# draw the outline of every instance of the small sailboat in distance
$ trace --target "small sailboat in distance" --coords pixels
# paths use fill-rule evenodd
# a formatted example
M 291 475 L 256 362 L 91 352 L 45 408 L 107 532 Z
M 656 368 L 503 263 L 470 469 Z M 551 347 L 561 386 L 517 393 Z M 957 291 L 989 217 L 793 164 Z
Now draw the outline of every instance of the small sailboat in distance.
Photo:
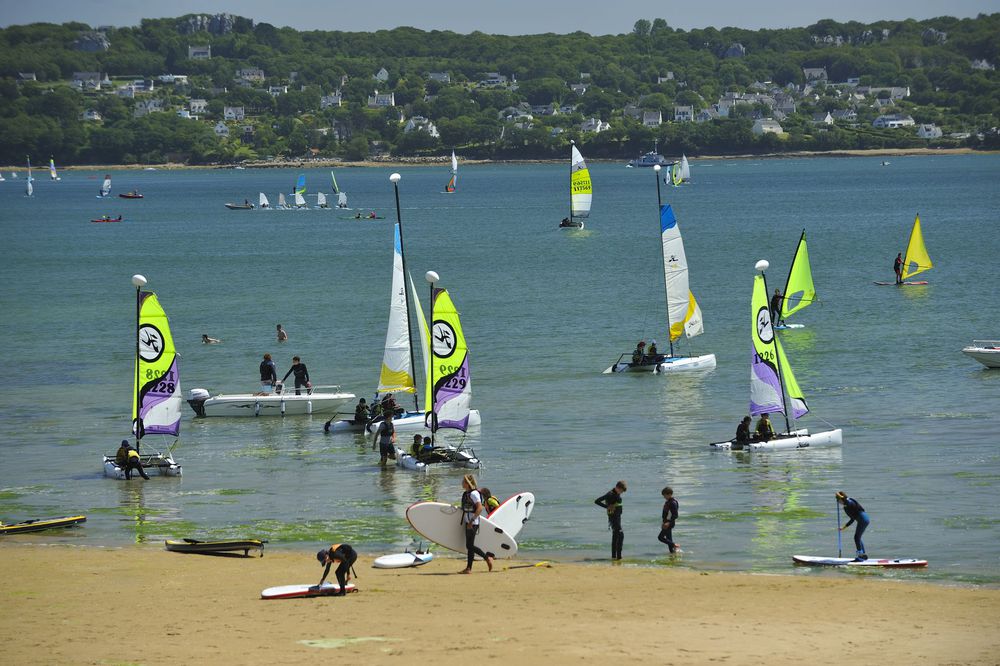
M 334 172 L 331 170 L 330 174 L 331 176 L 332 190 L 335 195 L 337 195 L 337 207 L 346 209 L 348 206 L 347 197 L 346 193 L 339 188 Z
M 58 175 L 54 161 L 54 158 L 50 156 L 49 168 L 50 176 L 50 180 L 55 181 L 61 181 L 61 179 Z
M 279 192 L 278 196 L 278 200 L 277 204 L 276 209 L 283 210 L 287 210 L 289 207 L 287 203 L 283 192 Z
M 690 167 L 686 155 L 682 154 L 682 157 L 680 163 L 680 175 L 682 182 L 690 182 L 691 178 Z
M 326 195 L 322 192 L 317 192 L 317 208 L 322 209 L 329 209 L 329 206 L 327 202 Z
M 774 327 L 778 330 L 804 328 L 803 324 L 794 323 L 790 324 L 786 323 L 786 318 L 803 309 L 816 300 L 816 292 L 812 277 L 806 240 L 806 233 L 803 229 L 792 261 L 782 298 L 780 312 Z
M 876 285 L 883 285 L 897 284 L 897 286 L 904 286 L 927 285 L 927 280 L 908 280 L 914 276 L 934 267 L 927 251 L 923 236 L 919 214 L 916 214 L 906 250 L 903 256 L 901 271 L 901 282 L 897 283 L 876 281 Z
M 26 191 L 26 197 L 33 197 L 33 179 L 31 175 L 31 171 L 30 156 L 27 159 L 27 168 Z
M 452 150 L 451 157 L 451 174 L 450 179 L 446 185 L 444 192 L 447 193 L 454 193 L 456 190 L 457 178 L 458 162 L 454 150 Z
M 102 185 L 96 198 L 106 198 L 110 195 L 112 187 L 112 180 L 110 174 L 106 174 L 103 181 Z
M 269 202 L 266 196 L 263 192 L 259 192 L 259 209 L 266 209 L 270 208 Z
M 592 183 L 587 165 L 582 155 L 574 143 L 571 147 L 570 192 L 570 215 L 561 221 L 559 227 L 580 229 L 584 228 L 584 219 L 589 218 L 592 200 Z

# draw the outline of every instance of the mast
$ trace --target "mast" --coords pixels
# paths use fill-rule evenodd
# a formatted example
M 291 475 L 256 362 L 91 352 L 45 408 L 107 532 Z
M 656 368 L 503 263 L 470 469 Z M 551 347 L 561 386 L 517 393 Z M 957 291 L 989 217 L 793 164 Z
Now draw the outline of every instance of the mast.
M 411 370 L 413 374 L 414 394 L 414 412 L 419 410 L 416 368 L 414 357 L 412 333 L 412 328 L 410 322 L 410 305 L 409 290 L 406 289 L 406 282 L 408 278 L 405 256 L 403 238 L 403 229 L 401 221 L 401 212 L 398 187 L 398 183 L 401 178 L 400 173 L 392 173 L 389 180 L 393 183 L 394 189 L 397 219 L 397 223 L 400 235 L 400 252 L 402 263 L 404 295 L 407 317 L 407 333 L 409 346 Z
M 571 140 L 571 149 L 570 172 L 571 185 L 570 190 L 570 211 L 569 220 L 572 225 L 574 219 L 573 212 L 573 207 L 572 196 L 573 192 L 572 183 L 573 165 L 572 146 L 575 145 L 575 141 Z
M 781 393 L 782 407 L 783 414 L 786 422 L 786 433 L 790 434 L 791 430 L 785 391 L 784 381 L 782 375 L 778 348 L 777 335 L 774 330 L 775 322 L 771 320 L 772 332 L 772 347 L 774 351 L 775 365 Z M 771 319 L 771 311 L 767 299 L 768 291 L 765 272 L 770 264 L 765 260 L 761 260 L 756 264 L 755 268 L 760 271 L 764 286 L 765 302 L 767 306 L 768 318 Z
M 439 279 L 439 275 L 433 271 L 427 271 L 424 276 L 430 286 L 430 324 L 428 327 L 429 342 L 428 347 L 430 359 L 428 364 L 429 380 L 431 391 L 430 397 L 431 403 L 430 407 L 431 417 L 430 427 L 431 431 L 431 443 L 434 444 L 437 427 L 436 399 L 434 391 L 434 369 L 433 356 L 434 352 L 433 341 L 434 315 L 435 293 L 435 284 Z
M 662 270 L 666 308 L 667 330 L 670 357 L 674 356 L 672 336 L 670 332 L 671 328 L 669 305 L 669 297 L 666 273 L 666 269 Z M 660 176 L 661 166 L 658 164 L 653 167 L 657 187 L 658 215 L 661 214 L 662 208 L 660 181 Z M 664 267 L 666 264 L 666 258 L 664 252 L 662 237 L 660 241 L 661 257 Z
M 146 278 L 139 274 L 133 276 L 131 281 L 136 288 L 136 312 L 134 333 L 135 347 L 135 384 L 133 393 L 134 411 L 136 415 L 133 425 L 133 429 L 135 437 L 135 447 L 137 452 L 139 452 L 141 436 L 141 416 L 140 393 L 139 389 L 140 383 L 140 340 L 139 336 L 140 328 L 141 306 L 141 291 L 143 286 L 147 284 Z

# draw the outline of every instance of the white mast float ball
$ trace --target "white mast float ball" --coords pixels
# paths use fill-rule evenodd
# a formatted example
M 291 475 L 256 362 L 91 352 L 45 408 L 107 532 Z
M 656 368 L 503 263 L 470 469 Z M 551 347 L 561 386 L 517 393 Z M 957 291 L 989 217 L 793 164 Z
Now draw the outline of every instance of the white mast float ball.
M 425 278 L 428 282 L 432 284 L 436 283 L 440 279 L 438 274 L 434 271 L 427 271 L 425 274 Z
M 769 268 L 769 262 L 763 259 L 758 261 L 755 265 L 755 270 L 763 272 Z
M 659 172 L 661 170 L 661 166 L 659 164 L 655 164 L 653 168 L 655 172 Z
M 140 274 L 132 275 L 131 282 L 135 287 L 140 288 L 147 284 L 147 280 L 144 276 Z
M 391 182 L 396 183 L 401 179 L 401 175 L 398 173 L 392 173 L 389 178 Z

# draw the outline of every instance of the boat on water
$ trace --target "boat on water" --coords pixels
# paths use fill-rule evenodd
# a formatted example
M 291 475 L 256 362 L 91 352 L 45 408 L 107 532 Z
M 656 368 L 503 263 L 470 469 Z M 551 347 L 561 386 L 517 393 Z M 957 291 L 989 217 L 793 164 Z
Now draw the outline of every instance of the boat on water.
M 112 189 L 112 180 L 110 174 L 106 174 L 97 196 L 97 198 L 105 198 L 109 197 Z
M 258 203 L 260 209 L 266 209 L 270 208 L 269 202 L 266 196 L 262 191 L 259 194 L 259 205 Z
M 807 429 L 793 428 L 792 423 L 810 411 L 774 329 L 767 294 L 765 272 L 769 265 L 766 260 L 757 261 L 751 303 L 751 322 L 752 354 L 750 378 L 750 416 L 781 413 L 785 414 L 785 432 L 778 432 L 765 441 L 754 438 L 747 444 L 737 444 L 735 439 L 709 444 L 713 449 L 727 451 L 776 451 L 839 446 L 842 444 L 842 429 L 836 429 L 810 434 Z
M 309 389 L 287 389 L 279 385 L 274 392 L 266 394 L 249 393 L 239 394 L 212 394 L 204 388 L 194 388 L 189 391 L 188 402 L 198 417 L 233 417 L 288 416 L 319 414 L 328 414 L 333 416 L 344 411 L 345 404 L 357 397 L 352 393 L 343 391 L 340 385 L 316 385 Z
M 317 194 L 317 204 L 316 209 L 329 209 L 330 207 L 327 202 L 326 196 L 322 191 Z
M 655 166 L 666 167 L 670 166 L 671 162 L 662 155 L 657 152 L 658 148 L 658 142 L 654 142 L 654 150 L 648 152 L 637 158 L 630 161 L 627 165 L 629 167 L 650 168 Z
M 682 153 L 682 157 L 680 161 L 680 175 L 682 182 L 686 183 L 691 181 L 691 177 L 690 166 L 685 154 Z
M 54 182 L 57 181 L 61 181 L 61 177 L 58 175 L 54 161 L 54 158 L 50 156 L 49 169 L 50 176 L 50 180 Z
M 930 258 L 924 240 L 919 214 L 916 214 L 904 256 L 901 271 L 902 286 L 926 285 L 928 281 L 920 280 L 909 280 L 914 276 L 934 267 Z M 889 285 L 897 283 L 876 281 L 875 285 Z
M 782 297 L 779 315 L 775 324 L 775 330 L 782 330 L 804 328 L 804 324 L 792 323 L 787 323 L 787 318 L 805 308 L 817 299 L 811 271 L 805 230 L 803 230 L 796 248 L 790 267 Z
M 333 194 L 337 195 L 337 208 L 345 209 L 348 208 L 347 194 L 340 189 L 335 176 L 335 173 L 331 170 L 330 174 Z
M 454 193 L 456 190 L 457 180 L 458 162 L 454 150 L 452 150 L 451 157 L 451 176 L 444 189 L 444 193 Z
M 116 218 L 112 218 L 108 215 L 105 215 L 96 219 L 91 219 L 91 223 L 108 223 L 121 222 L 123 218 L 121 214 Z
M 307 191 L 305 174 L 299 174 L 292 192 L 294 203 L 293 209 L 307 209 L 308 207 L 304 197 Z
M 171 334 L 167 317 L 154 292 L 142 290 L 148 281 L 141 275 L 134 275 L 131 280 L 136 289 L 135 361 L 134 366 L 132 412 L 132 431 L 135 449 L 147 474 L 158 474 L 162 476 L 180 476 L 183 468 L 174 461 L 171 452 L 178 442 L 181 419 L 181 387 L 179 375 L 178 357 Z M 115 454 L 103 456 L 104 475 L 112 478 L 125 479 L 125 470 L 117 463 Z M 174 440 L 164 453 L 155 450 L 148 442 L 149 435 Z
M 233 210 L 250 210 L 254 209 L 254 205 L 246 200 L 243 204 L 227 203 L 223 205 L 228 209 Z
M 31 173 L 31 169 L 30 156 L 27 159 L 27 175 L 25 191 L 27 197 L 33 197 L 33 179 Z
M 34 532 L 57 528 L 62 528 L 77 525 L 86 521 L 86 516 L 82 515 L 51 518 L 37 519 L 33 519 L 10 524 L 5 524 L 0 521 L 0 535 Z
M 582 155 L 574 144 L 571 148 L 570 183 L 570 212 L 569 217 L 563 219 L 559 224 L 560 228 L 580 229 L 584 228 L 584 219 L 589 218 L 592 200 L 592 185 L 588 168 Z
M 685 355 L 677 352 L 674 345 L 681 337 L 692 338 L 702 334 L 704 330 L 702 312 L 689 286 L 689 271 L 682 239 L 676 217 L 670 204 L 663 204 L 661 199 L 659 171 L 660 167 L 655 167 L 660 228 L 660 234 L 669 349 L 667 354 L 646 354 L 639 351 L 623 353 L 603 374 L 622 372 L 645 372 L 662 373 L 691 370 L 708 370 L 717 367 L 715 354 Z
M 981 363 L 988 368 L 1000 368 L 1000 340 L 974 340 L 972 344 L 961 349 L 963 353 Z
M 135 190 L 125 193 L 119 193 L 118 197 L 125 199 L 143 199 L 144 195 L 137 190 Z
M 288 210 L 289 208 L 285 198 L 284 193 L 278 193 L 278 202 L 276 206 L 276 210 Z
M 294 195 L 294 208 L 300 210 L 304 210 L 309 208 L 302 193 L 296 192 Z

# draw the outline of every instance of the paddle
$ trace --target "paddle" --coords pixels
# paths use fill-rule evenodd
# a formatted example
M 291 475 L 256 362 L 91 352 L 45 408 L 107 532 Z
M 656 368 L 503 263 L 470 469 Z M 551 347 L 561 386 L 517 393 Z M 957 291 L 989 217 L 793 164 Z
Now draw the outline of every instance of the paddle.
M 841 537 L 840 514 L 840 504 L 839 500 L 835 500 L 837 505 L 837 530 L 838 552 L 838 558 L 842 558 L 842 541 Z
M 504 571 L 505 570 L 541 567 L 550 568 L 552 567 L 552 563 L 548 561 L 542 561 L 534 564 L 517 565 L 505 567 Z

